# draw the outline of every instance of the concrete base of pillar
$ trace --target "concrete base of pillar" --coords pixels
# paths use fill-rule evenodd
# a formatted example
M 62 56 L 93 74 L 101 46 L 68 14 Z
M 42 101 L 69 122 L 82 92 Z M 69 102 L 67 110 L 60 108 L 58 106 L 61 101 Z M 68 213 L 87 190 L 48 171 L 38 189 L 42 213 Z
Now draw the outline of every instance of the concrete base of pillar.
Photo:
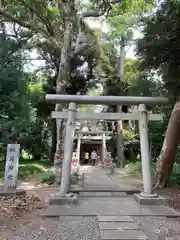
M 139 193 L 141 194 L 134 194 L 134 197 L 137 202 L 141 205 L 164 205 L 165 203 L 166 198 L 165 200 L 165 198 L 156 194 L 146 195 L 148 194 Z
M 70 193 L 69 193 L 65 195 L 63 195 L 59 193 L 54 193 L 56 194 L 51 194 L 49 197 L 49 204 L 52 205 L 58 205 L 73 204 L 77 204 L 78 202 L 78 194 Z

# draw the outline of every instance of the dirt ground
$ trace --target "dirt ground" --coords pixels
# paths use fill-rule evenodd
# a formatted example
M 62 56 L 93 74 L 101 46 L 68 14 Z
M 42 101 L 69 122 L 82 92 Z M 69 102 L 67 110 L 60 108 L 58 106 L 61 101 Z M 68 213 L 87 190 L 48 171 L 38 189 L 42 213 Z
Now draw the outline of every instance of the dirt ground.
M 176 186 L 169 188 L 165 188 L 156 190 L 156 192 L 160 195 L 164 196 L 166 199 L 166 205 L 173 208 L 174 209 L 180 212 L 180 186 Z

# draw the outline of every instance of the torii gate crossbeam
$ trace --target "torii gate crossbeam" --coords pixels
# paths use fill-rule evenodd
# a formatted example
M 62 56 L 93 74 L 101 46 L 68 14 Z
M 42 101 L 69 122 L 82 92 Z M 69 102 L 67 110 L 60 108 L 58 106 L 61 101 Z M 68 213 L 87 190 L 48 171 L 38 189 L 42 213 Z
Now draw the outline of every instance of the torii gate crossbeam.
M 46 99 L 48 102 L 56 104 L 57 103 L 64 103 L 75 102 L 76 104 L 80 103 L 81 104 L 90 104 L 99 105 L 97 104 L 104 105 L 119 105 L 128 104 L 133 105 L 144 104 L 157 105 L 157 103 L 168 103 L 168 99 L 163 97 L 144 97 L 124 96 L 99 96 L 79 95 L 67 95 L 51 94 L 47 94 L 46 97 Z

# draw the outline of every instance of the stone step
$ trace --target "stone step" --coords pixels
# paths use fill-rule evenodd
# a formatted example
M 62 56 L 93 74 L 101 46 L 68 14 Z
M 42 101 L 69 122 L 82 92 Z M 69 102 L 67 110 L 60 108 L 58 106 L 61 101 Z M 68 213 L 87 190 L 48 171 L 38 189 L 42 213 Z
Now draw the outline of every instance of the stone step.
M 124 192 L 128 195 L 131 195 L 136 193 L 140 193 L 140 189 L 136 189 L 116 188 L 100 187 L 96 187 L 92 188 L 88 187 L 85 186 L 81 187 L 78 185 L 73 185 L 72 187 L 71 185 L 70 192 L 78 193 L 85 192 L 106 192 L 117 193 L 115 192 L 119 193 L 121 192 L 125 193 Z
M 97 216 L 98 223 L 99 222 L 134 222 L 134 219 L 130 216 Z
M 76 194 L 68 194 L 64 196 L 63 196 L 59 193 L 54 193 L 50 195 L 49 198 L 49 205 L 62 205 L 73 204 L 77 204 L 78 202 L 78 195 Z
M 134 222 L 99 222 L 99 226 L 100 230 L 140 230 L 139 226 Z
M 126 197 L 127 195 L 127 193 L 125 192 L 89 192 L 83 191 L 85 192 L 80 192 L 79 195 L 81 197 Z
M 100 231 L 101 237 L 101 239 L 104 240 L 148 240 L 147 236 L 141 231 L 139 230 L 102 230 Z

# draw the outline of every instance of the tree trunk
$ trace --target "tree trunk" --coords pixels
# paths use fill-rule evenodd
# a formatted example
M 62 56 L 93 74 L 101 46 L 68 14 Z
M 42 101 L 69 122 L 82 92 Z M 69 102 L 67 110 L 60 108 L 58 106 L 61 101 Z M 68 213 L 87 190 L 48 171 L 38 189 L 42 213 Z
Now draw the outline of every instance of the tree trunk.
M 157 178 L 156 183 L 154 187 L 154 189 L 159 188 L 163 188 L 168 182 L 171 173 L 173 168 L 173 165 L 175 161 L 177 151 L 180 139 L 180 102 L 176 103 L 171 114 L 171 115 L 166 132 L 165 138 L 163 144 L 162 149 L 159 156 L 157 160 L 157 164 L 156 168 Z
M 117 137 L 116 141 L 117 151 L 117 167 L 121 167 L 122 168 L 124 164 L 124 144 L 123 127 L 123 121 L 121 120 L 120 119 L 117 123 Z M 119 62 L 119 73 L 120 81 L 123 85 L 124 79 L 124 74 L 125 56 L 125 39 L 123 35 L 121 38 L 120 61 Z M 117 106 L 117 112 L 121 113 L 122 112 L 122 108 L 121 106 Z
M 74 16 L 74 2 L 73 0 L 65 2 L 64 4 L 64 0 L 60 7 L 63 14 L 64 26 L 64 32 L 63 45 L 62 45 L 60 61 L 58 76 L 56 82 L 56 93 L 59 94 L 65 94 L 65 87 L 69 80 L 70 76 L 70 59 L 72 51 L 72 39 L 73 33 L 72 16 Z M 54 164 L 56 175 L 56 182 L 60 184 L 61 174 L 61 169 L 62 163 L 64 156 L 64 125 L 61 121 L 61 120 L 56 119 L 57 134 L 57 138 L 56 151 L 54 160 Z M 62 105 L 58 104 L 56 104 L 55 109 L 55 111 L 61 111 L 62 109 Z
M 121 120 L 117 121 L 116 129 L 117 133 L 116 145 L 117 149 L 117 167 L 121 167 L 122 168 L 124 164 L 124 143 L 123 128 L 123 122 L 124 121 Z M 119 113 L 123 111 L 121 111 L 121 106 L 118 106 L 118 111 Z

